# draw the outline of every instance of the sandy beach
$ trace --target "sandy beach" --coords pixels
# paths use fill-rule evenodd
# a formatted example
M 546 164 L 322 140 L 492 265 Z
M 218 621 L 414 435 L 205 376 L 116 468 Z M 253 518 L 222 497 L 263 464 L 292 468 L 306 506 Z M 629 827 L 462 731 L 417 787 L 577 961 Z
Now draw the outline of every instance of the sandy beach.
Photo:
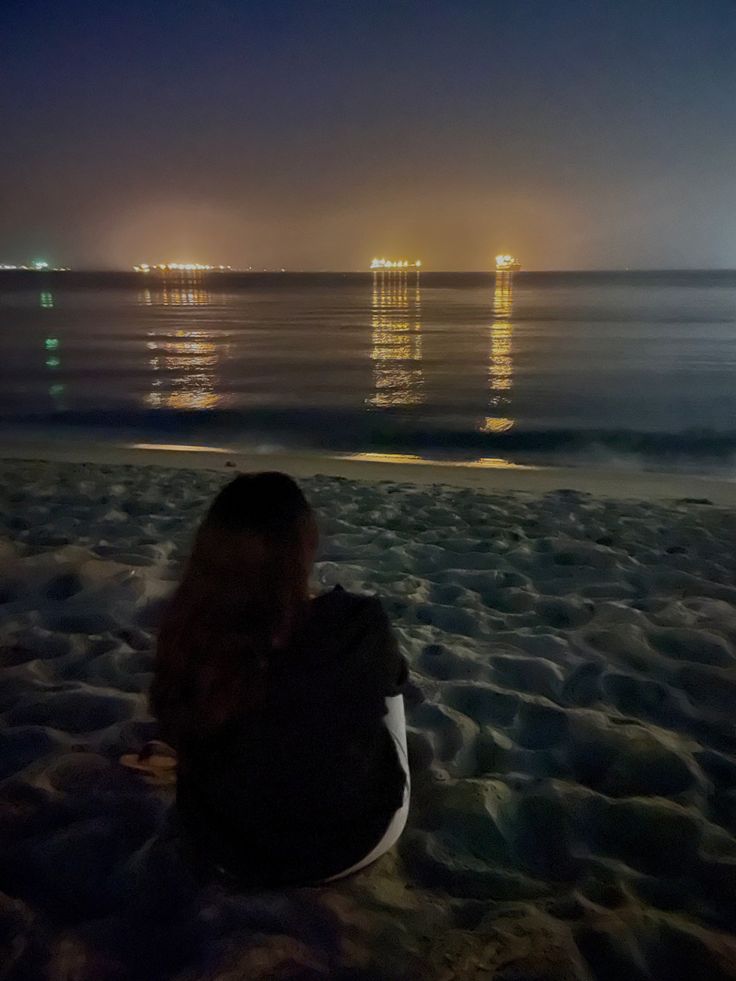
M 736 979 L 736 484 L 704 477 L 425 464 L 421 462 L 264 455 L 245 459 L 222 448 L 186 451 L 82 444 L 2 447 L 0 557 L 0 978 L 86 981 L 304 978 L 371 979 L 660 979 Z M 173 760 L 146 709 L 157 618 L 176 578 L 197 521 L 215 492 L 237 469 L 285 469 L 299 477 L 320 516 L 324 539 L 315 574 L 315 590 L 336 585 L 382 596 L 412 670 L 407 705 L 413 784 L 410 823 L 397 848 L 365 873 L 332 886 L 242 896 L 195 883 L 171 847 L 157 838 L 173 793 Z

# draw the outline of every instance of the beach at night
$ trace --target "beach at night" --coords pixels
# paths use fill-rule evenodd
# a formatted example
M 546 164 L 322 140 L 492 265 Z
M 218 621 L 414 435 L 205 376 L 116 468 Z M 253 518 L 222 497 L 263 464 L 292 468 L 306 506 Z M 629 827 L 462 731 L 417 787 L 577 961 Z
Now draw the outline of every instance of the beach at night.
M 736 111 L 736 7 L 732 2 L 492 0 L 203 0 L 199 3 L 5 0 L 0 38 L 0 203 L 0 981 L 736 981 Z
M 6 459 L 2 465 L 3 538 L 2 713 L 3 873 L 10 892 L 2 917 L 17 937 L 11 960 L 31 972 L 80 970 L 82 977 L 482 977 L 482 965 L 512 965 L 526 977 L 604 977 L 610 970 L 653 975 L 731 977 L 736 843 L 730 787 L 734 738 L 731 718 L 736 650 L 733 484 L 711 479 L 599 474 L 594 494 L 574 489 L 575 472 L 480 470 L 309 458 L 237 458 L 217 453 L 58 447 L 46 449 L 52 463 Z M 228 463 L 247 470 L 258 464 L 297 473 L 318 510 L 324 545 L 315 568 L 315 591 L 334 586 L 382 595 L 412 669 L 406 698 L 413 794 L 410 821 L 396 853 L 356 878 L 333 886 L 240 896 L 194 883 L 176 852 L 155 838 L 173 793 L 173 759 L 146 707 L 158 610 L 171 591 L 195 525 L 212 494 L 233 472 Z

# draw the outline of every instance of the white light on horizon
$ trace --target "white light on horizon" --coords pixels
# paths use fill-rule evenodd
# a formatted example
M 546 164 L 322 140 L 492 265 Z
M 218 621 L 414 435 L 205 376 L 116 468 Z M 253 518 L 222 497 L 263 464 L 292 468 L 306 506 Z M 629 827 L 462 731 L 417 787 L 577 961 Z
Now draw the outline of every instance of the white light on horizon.
M 227 265 L 216 265 L 191 262 L 168 262 L 156 264 L 140 263 L 133 266 L 134 271 L 139 272 L 148 273 L 152 271 L 169 272 L 167 271 L 185 272 L 194 271 L 199 272 L 219 270 L 220 271 L 231 271 L 233 266 Z
M 391 260 L 383 258 L 374 258 L 371 262 L 370 269 L 374 270 L 391 269 L 405 269 L 412 268 L 419 269 L 422 261 L 418 260 L 412 263 L 407 260 Z

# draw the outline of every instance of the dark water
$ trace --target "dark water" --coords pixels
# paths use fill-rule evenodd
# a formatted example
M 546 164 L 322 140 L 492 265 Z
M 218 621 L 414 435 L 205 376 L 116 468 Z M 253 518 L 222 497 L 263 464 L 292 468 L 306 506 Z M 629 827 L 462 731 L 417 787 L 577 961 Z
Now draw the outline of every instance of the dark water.
M 521 273 L 508 283 L 483 274 L 410 274 L 400 278 L 355 274 L 214 275 L 162 280 L 137 274 L 0 273 L 0 422 L 5 432 L 28 427 L 94 429 L 94 435 L 251 448 L 299 448 L 422 454 L 427 456 L 611 464 L 733 471 L 736 453 L 736 272 L 582 273 Z

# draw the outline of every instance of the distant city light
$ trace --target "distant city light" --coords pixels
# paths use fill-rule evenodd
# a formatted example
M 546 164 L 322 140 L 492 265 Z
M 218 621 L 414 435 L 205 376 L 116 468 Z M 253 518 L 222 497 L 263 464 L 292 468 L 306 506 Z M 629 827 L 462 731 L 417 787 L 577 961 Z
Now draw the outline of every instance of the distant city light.
M 496 270 L 500 272 L 513 271 L 518 271 L 520 268 L 520 262 L 513 256 L 509 254 L 500 254 L 495 257 L 495 262 Z
M 155 272 L 165 272 L 174 271 L 178 272 L 187 271 L 195 271 L 199 272 L 208 271 L 231 271 L 232 267 L 228 265 L 216 265 L 187 262 L 171 262 L 156 264 L 141 263 L 133 266 L 134 271 L 146 273 Z
M 53 272 L 70 271 L 70 267 L 51 267 L 47 261 L 38 259 L 33 259 L 30 264 L 0 263 L 0 271 L 49 271 Z
M 388 269 L 393 270 L 410 269 L 418 269 L 422 266 L 421 261 L 410 262 L 406 260 L 390 260 L 382 258 L 374 258 L 370 265 L 370 270 L 381 270 Z

